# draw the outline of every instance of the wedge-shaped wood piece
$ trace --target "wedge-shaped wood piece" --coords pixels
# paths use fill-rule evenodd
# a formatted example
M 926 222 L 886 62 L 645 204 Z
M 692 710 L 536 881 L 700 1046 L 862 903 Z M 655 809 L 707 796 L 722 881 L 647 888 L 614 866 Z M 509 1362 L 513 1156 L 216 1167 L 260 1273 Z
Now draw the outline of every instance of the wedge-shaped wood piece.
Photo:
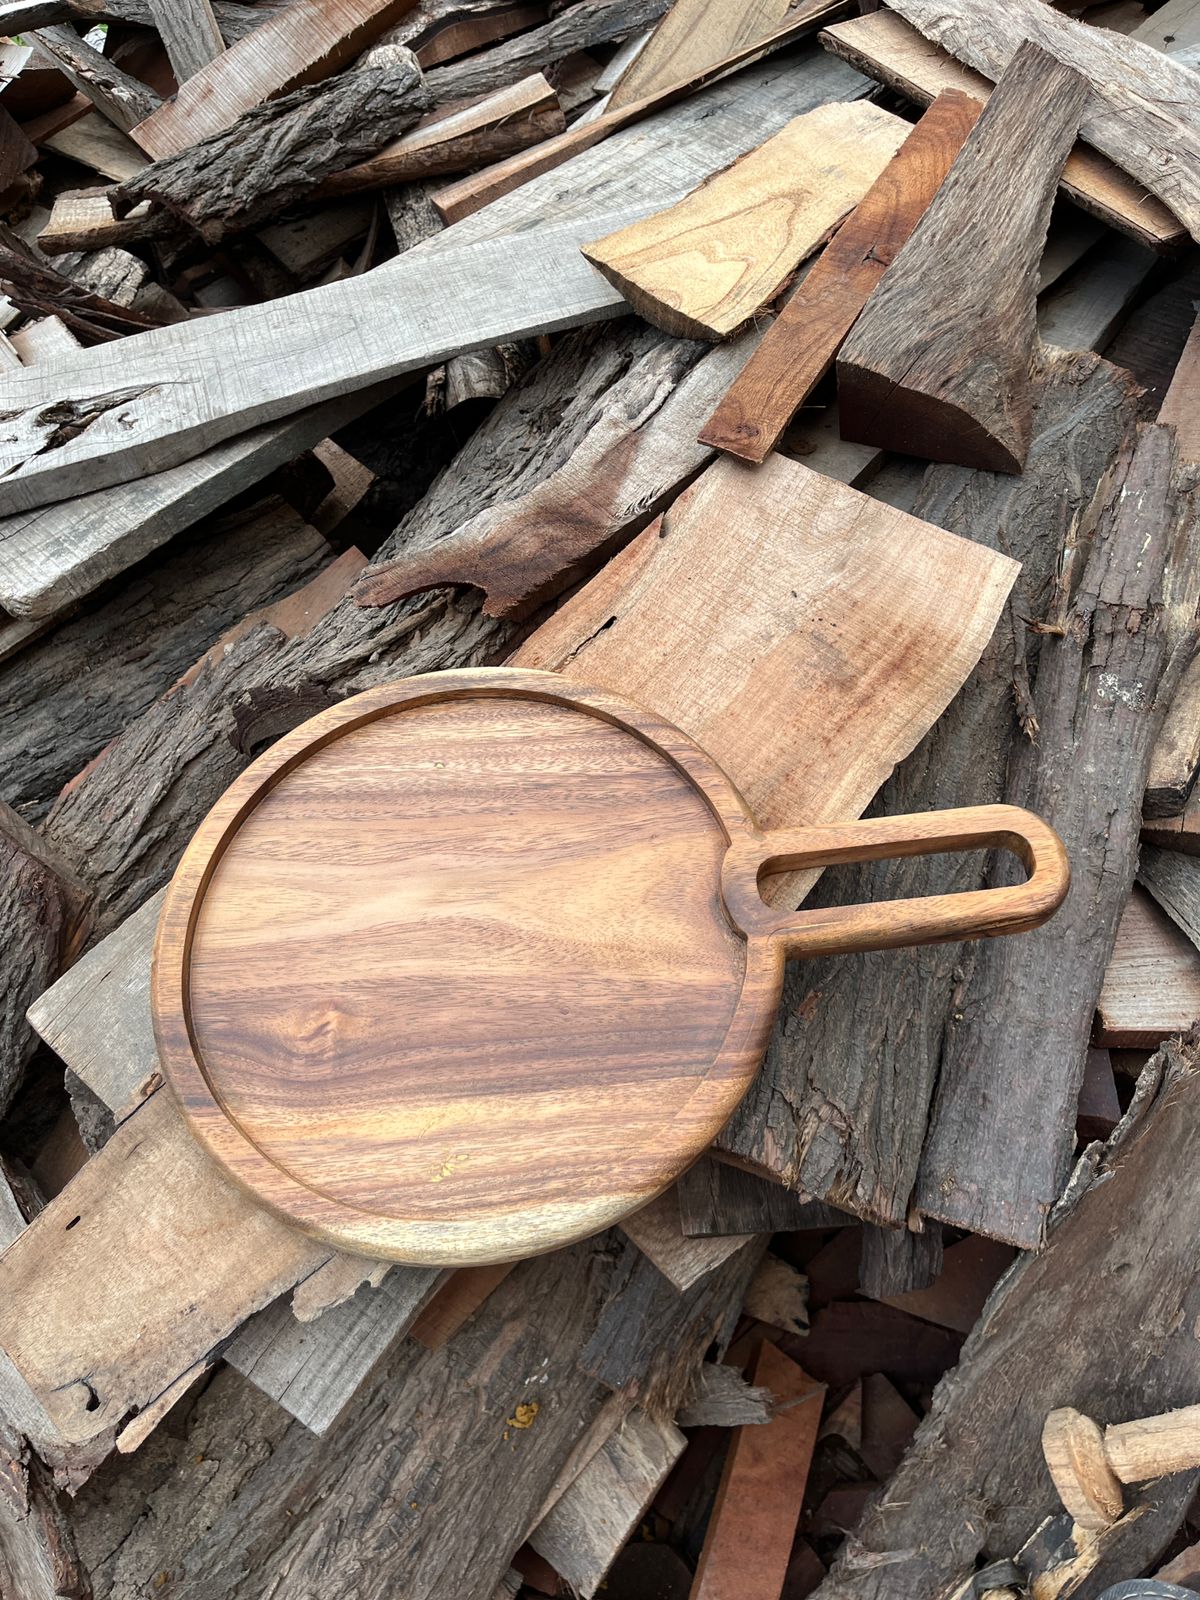
M 1194 944 L 1200 949 L 1200 865 L 1195 858 L 1177 851 L 1151 848 L 1142 849 L 1139 864 L 1139 878 L 1159 904 Z
M 1200 955 L 1187 937 L 1141 886 L 1136 886 L 1123 913 L 1097 1005 L 1096 1043 L 1113 1048 L 1154 1049 L 1170 1035 L 1187 1031 L 1200 1017 Z
M 1075 136 L 1088 85 L 1083 78 L 1031 44 L 1018 51 L 926 214 L 877 287 L 839 353 L 837 366 L 842 436 L 926 459 L 1014 473 L 1022 468 L 1032 437 L 1031 361 L 1035 340 L 1038 269 L 1059 174 Z
M 820 35 L 822 44 L 852 65 L 921 105 L 929 103 L 942 91 L 952 88 L 974 95 L 982 104 L 991 94 L 992 81 L 954 58 L 891 10 L 884 9 L 833 24 Z M 1064 165 L 1060 187 L 1078 206 L 1156 250 L 1177 249 L 1188 234 L 1171 211 L 1112 162 L 1086 145 L 1077 144 Z
M 273 13 L 260 25 L 182 83 L 175 98 L 143 118 L 130 131 L 136 143 L 157 161 L 230 127 L 245 112 L 302 85 L 313 83 L 334 73 L 413 6 L 416 0 L 301 0 Z
M 606 109 L 610 112 L 696 76 L 744 48 L 755 45 L 785 23 L 794 0 L 747 0 L 743 3 L 729 5 L 728 0 L 677 0 L 654 29 L 630 66 L 626 68 L 611 91 Z
M 776 1181 L 765 1179 L 713 1157 L 703 1157 L 680 1178 L 677 1189 L 682 1230 L 689 1238 L 837 1227 L 850 1219 L 825 1203 L 812 1201 Z
M 909 125 L 869 101 L 821 107 L 798 118 L 756 150 L 712 178 L 674 207 L 585 246 L 584 254 L 617 287 L 637 312 L 665 331 L 681 337 L 723 338 L 735 331 L 778 294 L 801 261 L 814 251 L 874 182 L 902 144 Z
M 741 1426 L 729 1449 L 689 1600 L 768 1600 L 781 1594 L 821 1418 L 825 1389 L 773 1344 L 763 1341 L 747 1374 L 751 1383 L 769 1389 L 775 1398 L 776 1414 L 769 1424 Z
M 891 9 L 965 63 L 997 81 L 1025 42 L 1035 43 L 1087 79 L 1089 91 L 1080 126 L 1080 135 L 1163 201 L 1195 238 L 1200 236 L 1200 105 L 1192 70 L 1140 40 L 1069 18 L 1038 0 L 1014 0 L 1001 6 L 980 7 L 975 0 L 895 0 Z
M 823 251 L 700 432 L 700 441 L 750 462 L 759 463 L 775 448 L 790 420 L 832 364 L 837 351 L 878 281 L 905 243 L 932 200 L 979 115 L 979 103 L 956 91 L 946 91 L 930 108 Z

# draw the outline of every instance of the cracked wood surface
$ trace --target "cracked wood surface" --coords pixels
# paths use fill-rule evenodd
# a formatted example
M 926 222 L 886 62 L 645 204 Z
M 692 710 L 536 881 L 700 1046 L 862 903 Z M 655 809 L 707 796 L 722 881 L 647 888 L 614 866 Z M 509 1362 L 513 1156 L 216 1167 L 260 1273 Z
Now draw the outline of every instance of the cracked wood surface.
M 539 333 L 614 314 L 621 298 L 578 253 L 580 242 L 673 201 L 805 109 L 859 93 L 860 77 L 820 52 L 795 62 L 772 64 L 719 85 L 576 158 L 566 199 L 558 173 L 511 196 L 366 276 L 194 323 L 163 329 L 122 348 L 119 364 L 99 350 L 31 390 L 34 373 L 0 383 L 0 410 L 12 426 L 0 428 L 10 441 L 0 455 L 0 512 L 13 511 L 170 467 L 254 423 L 463 351 L 495 344 L 535 327 Z M 552 213 L 554 226 L 532 226 Z

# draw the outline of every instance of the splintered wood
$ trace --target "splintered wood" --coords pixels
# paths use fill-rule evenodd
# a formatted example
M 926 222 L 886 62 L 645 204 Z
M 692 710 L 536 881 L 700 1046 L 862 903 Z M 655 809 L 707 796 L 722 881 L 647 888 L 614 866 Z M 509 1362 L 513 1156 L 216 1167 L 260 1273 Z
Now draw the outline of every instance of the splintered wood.
M 671 209 L 586 246 L 584 252 L 642 316 L 678 337 L 723 338 L 735 331 L 778 293 L 799 263 L 815 250 L 872 184 L 900 146 L 909 128 L 904 122 L 869 102 L 824 107 L 793 120 L 785 129 Z

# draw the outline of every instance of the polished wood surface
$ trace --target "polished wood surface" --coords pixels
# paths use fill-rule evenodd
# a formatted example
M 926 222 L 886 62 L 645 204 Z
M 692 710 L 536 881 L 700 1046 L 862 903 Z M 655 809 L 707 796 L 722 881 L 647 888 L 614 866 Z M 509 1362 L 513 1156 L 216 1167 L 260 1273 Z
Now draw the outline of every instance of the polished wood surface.
M 405 680 L 345 701 L 285 737 L 234 783 L 200 828 L 166 896 L 156 949 L 152 1008 L 163 1067 L 200 1139 L 241 1183 L 304 1228 L 360 1252 L 440 1265 L 513 1259 L 590 1234 L 652 1199 L 710 1143 L 756 1071 L 777 1006 L 785 956 L 1011 931 L 1045 920 L 1067 888 L 1061 845 L 1038 819 L 1006 807 L 761 834 L 725 774 L 676 728 L 612 696 L 525 669 L 476 669 Z M 1015 849 L 1033 874 L 1024 886 L 934 900 L 794 913 L 768 907 L 757 886 L 770 873 L 846 859 L 998 845 Z

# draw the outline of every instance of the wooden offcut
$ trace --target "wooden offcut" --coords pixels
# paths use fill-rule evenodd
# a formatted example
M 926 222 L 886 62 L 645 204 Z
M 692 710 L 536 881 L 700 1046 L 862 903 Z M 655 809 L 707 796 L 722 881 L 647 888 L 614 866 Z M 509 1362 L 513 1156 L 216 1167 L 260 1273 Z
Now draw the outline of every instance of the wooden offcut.
M 203 69 L 225 50 L 225 43 L 212 9 L 211 0 L 150 0 L 151 15 L 161 37 L 177 80 L 181 83 Z
M 1155 1049 L 1169 1036 L 1189 1030 L 1200 1017 L 1200 956 L 1188 937 L 1144 889 L 1137 885 L 1121 916 L 1097 1005 L 1096 1043 L 1114 1048 Z
M 977 102 L 957 91 L 946 91 L 933 104 L 823 251 L 700 432 L 700 441 L 757 465 L 776 447 L 790 420 L 828 370 L 840 346 L 877 283 L 905 243 L 940 186 L 979 115 Z
M 785 23 L 794 0 L 749 0 L 732 6 L 727 0 L 676 0 L 631 63 L 619 77 L 608 99 L 606 110 L 614 111 L 700 74 L 744 48 L 755 45 Z
M 903 142 L 909 125 L 871 102 L 825 106 L 797 118 L 772 139 L 709 180 L 676 206 L 585 246 L 584 254 L 620 291 L 638 313 L 675 336 L 716 339 L 729 336 L 777 295 L 801 261 L 811 254 L 871 186 Z
M 842 436 L 931 460 L 1014 473 L 1022 468 L 1033 436 L 1030 367 L 1035 342 L 1037 277 L 1059 173 L 1074 140 L 1087 90 L 1086 80 L 1031 44 L 1017 52 L 931 205 L 871 297 L 837 357 Z

